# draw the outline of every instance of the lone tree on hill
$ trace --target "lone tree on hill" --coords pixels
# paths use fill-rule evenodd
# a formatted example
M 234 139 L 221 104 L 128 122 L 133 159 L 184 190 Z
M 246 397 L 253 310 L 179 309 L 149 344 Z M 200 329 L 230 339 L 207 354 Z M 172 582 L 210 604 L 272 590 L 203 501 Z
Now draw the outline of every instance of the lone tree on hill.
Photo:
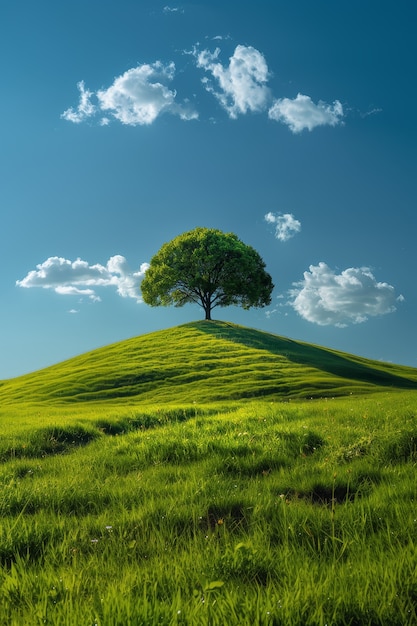
M 240 305 L 245 309 L 252 307 L 262 307 L 270 304 L 273 285 L 271 277 L 265 270 L 265 264 L 261 257 L 252 247 L 245 244 L 233 233 L 224 233 L 218 229 L 197 228 L 176 237 L 162 246 L 157 254 L 152 258 L 141 285 L 141 289 L 144 302 L 151 306 L 161 306 L 173 305 L 179 307 L 187 303 L 197 303 L 205 310 L 205 320 L 211 320 L 211 310 L 218 306 Z

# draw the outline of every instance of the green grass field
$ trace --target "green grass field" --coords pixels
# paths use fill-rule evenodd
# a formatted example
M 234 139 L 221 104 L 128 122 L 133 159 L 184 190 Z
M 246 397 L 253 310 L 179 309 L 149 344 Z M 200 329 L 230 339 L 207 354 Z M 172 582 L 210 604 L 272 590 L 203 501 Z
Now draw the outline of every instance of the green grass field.
M 0 625 L 133 626 L 144 624 L 328 626 L 357 625 L 412 625 L 417 623 L 417 370 L 375 362 L 224 323 L 195 323 L 122 342 L 27 376 L 0 383 L 0 494 Z

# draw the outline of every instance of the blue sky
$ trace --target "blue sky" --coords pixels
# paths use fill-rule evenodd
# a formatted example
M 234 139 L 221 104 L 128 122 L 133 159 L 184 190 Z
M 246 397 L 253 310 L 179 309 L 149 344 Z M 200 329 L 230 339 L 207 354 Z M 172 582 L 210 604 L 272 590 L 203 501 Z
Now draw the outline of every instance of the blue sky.
M 0 50 L 2 81 L 0 141 L 1 272 L 0 379 L 18 376 L 106 344 L 204 317 L 199 307 L 151 308 L 140 301 L 140 281 L 147 264 L 163 243 L 200 225 L 234 232 L 262 255 L 275 284 L 271 306 L 261 309 L 216 308 L 214 317 L 359 355 L 416 366 L 416 186 L 417 144 L 415 114 L 416 4 L 411 0 L 352 0 L 348 3 L 304 0 L 284 1 L 207 0 L 178 3 L 140 0 L 72 0 L 71 4 L 47 0 L 5 0 L 0 7 Z

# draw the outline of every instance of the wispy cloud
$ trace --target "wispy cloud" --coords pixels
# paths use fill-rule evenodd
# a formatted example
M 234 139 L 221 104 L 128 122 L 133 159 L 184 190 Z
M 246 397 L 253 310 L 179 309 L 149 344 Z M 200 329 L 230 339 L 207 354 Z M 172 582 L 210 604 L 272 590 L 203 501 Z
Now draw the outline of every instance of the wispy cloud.
M 17 286 L 25 288 L 36 288 L 50 289 L 61 295 L 65 295 L 87 297 L 93 301 L 100 301 L 100 297 L 97 295 L 96 288 L 107 287 L 114 287 L 120 296 L 132 298 L 139 302 L 141 301 L 139 293 L 139 283 L 149 265 L 143 262 L 139 270 L 132 273 L 124 256 L 116 255 L 110 258 L 105 265 L 97 264 L 91 265 L 87 262 L 80 259 L 73 261 L 60 257 L 50 257 L 42 263 L 37 265 L 35 270 L 31 270 L 23 279 L 16 282 Z
M 110 87 L 100 90 L 95 93 L 85 88 L 84 82 L 80 81 L 77 86 L 80 92 L 79 103 L 75 109 L 71 107 L 64 112 L 61 117 L 70 122 L 79 123 L 98 114 L 106 114 L 100 121 L 101 125 L 108 125 L 111 117 L 126 125 L 150 125 L 161 115 L 167 113 L 178 116 L 184 120 L 190 120 L 198 118 L 198 114 L 188 102 L 178 103 L 176 97 L 176 92 L 168 88 L 175 75 L 175 64 L 171 62 L 165 65 L 158 61 L 152 64 L 143 64 L 128 70 L 116 78 Z M 95 96 L 96 104 L 91 101 Z
M 331 105 L 321 101 L 315 104 L 310 97 L 299 93 L 295 99 L 284 98 L 276 100 L 273 104 L 268 113 L 270 119 L 286 124 L 293 133 L 298 133 L 306 129 L 310 131 L 319 126 L 335 126 L 341 123 L 344 115 L 342 104 L 337 100 Z
M 236 119 L 239 114 L 244 114 L 248 112 L 259 112 L 265 110 L 270 96 L 270 92 L 267 83 L 269 76 L 269 70 L 263 54 L 253 47 L 249 46 L 238 45 L 229 60 L 229 66 L 223 66 L 219 61 L 220 49 L 216 48 L 214 52 L 207 50 L 195 51 L 197 67 L 203 69 L 211 74 L 215 84 L 208 78 L 203 79 L 206 90 L 213 94 L 232 119 Z
M 182 14 L 184 13 L 184 9 L 181 7 L 176 7 L 167 5 L 163 7 L 163 12 L 166 14 Z
M 78 106 L 75 108 L 71 107 L 64 112 L 61 117 L 74 123 L 80 123 L 96 114 L 97 107 L 91 103 L 91 98 L 94 94 L 94 93 L 85 88 L 84 80 L 77 83 L 77 87 L 80 93 Z
M 232 36 L 228 35 L 216 35 L 212 37 L 206 37 L 206 39 L 210 39 L 214 41 L 221 41 L 230 40 Z
M 290 293 L 292 299 L 289 303 L 305 320 L 321 325 L 332 325 L 343 327 L 350 323 L 361 323 L 366 321 L 369 317 L 383 315 L 395 311 L 395 303 L 404 299 L 401 295 L 396 299 L 394 287 L 384 282 L 378 282 L 369 268 L 348 268 L 337 274 L 323 262 L 315 266 L 311 265 L 308 271 L 304 273 L 304 279 L 300 282 L 296 283 Z
M 381 108 L 377 107 L 375 108 L 370 109 L 367 111 L 362 113 L 361 111 L 360 115 L 363 119 L 364 118 L 371 116 L 376 115 L 382 112 L 384 110 Z
M 265 215 L 265 220 L 269 223 L 274 225 L 275 229 L 275 236 L 279 241 L 286 242 L 301 230 L 301 222 L 295 218 L 292 214 L 286 213 L 283 214 L 270 212 Z

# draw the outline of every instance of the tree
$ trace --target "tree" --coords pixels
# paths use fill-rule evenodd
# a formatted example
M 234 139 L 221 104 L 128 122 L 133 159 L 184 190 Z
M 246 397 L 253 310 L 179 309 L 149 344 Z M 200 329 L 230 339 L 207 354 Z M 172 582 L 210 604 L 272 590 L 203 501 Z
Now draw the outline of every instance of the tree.
M 151 306 L 161 306 L 173 305 L 179 307 L 187 303 L 197 303 L 205 310 L 205 320 L 211 320 L 211 310 L 218 306 L 238 305 L 245 309 L 252 307 L 262 307 L 270 304 L 273 285 L 271 277 L 265 270 L 265 264 L 260 256 L 252 247 L 245 244 L 233 233 L 224 233 L 218 229 L 198 228 L 178 236 L 171 241 L 162 245 L 158 253 L 152 258 L 141 285 L 141 289 L 144 302 Z

